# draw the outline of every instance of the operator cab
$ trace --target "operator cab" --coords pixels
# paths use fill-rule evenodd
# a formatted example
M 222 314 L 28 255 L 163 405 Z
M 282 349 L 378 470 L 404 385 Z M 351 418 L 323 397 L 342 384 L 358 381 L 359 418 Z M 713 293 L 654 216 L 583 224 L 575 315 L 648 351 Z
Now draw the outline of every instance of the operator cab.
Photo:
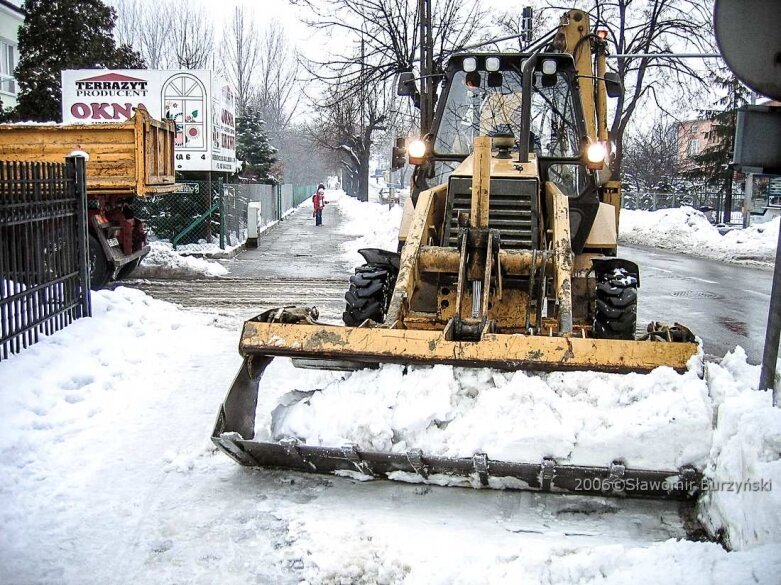
M 500 230 L 503 248 L 534 249 L 545 241 L 544 223 L 539 221 L 545 214 L 543 193 L 545 181 L 553 181 L 570 200 L 570 218 L 573 248 L 577 254 L 582 250 L 599 207 L 599 197 L 594 173 L 585 163 L 588 140 L 573 59 L 569 54 L 541 54 L 537 56 L 529 82 L 528 131 L 524 129 L 523 68 L 532 55 L 518 53 L 457 55 L 450 58 L 442 84 L 433 126 L 429 175 L 436 184 L 449 181 L 448 222 L 443 231 L 443 244 L 453 246 L 457 237 L 459 213 L 468 211 L 471 198 L 471 167 L 468 158 L 472 153 L 474 138 L 481 135 L 493 137 L 493 158 L 489 225 Z
M 522 68 L 529 55 L 521 54 L 474 54 L 452 56 L 448 62 L 434 123 L 434 158 L 462 159 L 471 154 L 474 136 L 483 135 L 491 136 L 512 134 L 515 140 L 514 150 L 518 151 L 518 141 L 521 137 L 523 81 Z M 580 159 L 586 133 L 576 82 L 576 73 L 572 57 L 563 53 L 540 57 L 532 77 L 532 93 L 530 119 L 530 151 L 540 157 L 562 159 Z

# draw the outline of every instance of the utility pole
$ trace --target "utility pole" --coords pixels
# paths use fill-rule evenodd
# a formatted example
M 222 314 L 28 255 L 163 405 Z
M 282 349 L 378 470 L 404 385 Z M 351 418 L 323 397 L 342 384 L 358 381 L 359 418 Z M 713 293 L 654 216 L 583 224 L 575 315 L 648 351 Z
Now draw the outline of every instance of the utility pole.
M 773 406 L 779 406 L 779 389 L 776 384 L 776 366 L 778 355 L 779 342 L 781 338 L 781 230 L 779 230 L 779 237 L 777 246 L 771 294 L 764 349 L 760 375 L 759 390 L 773 389 Z
M 365 35 L 364 33 L 365 19 L 361 23 L 361 39 L 360 43 L 361 61 L 360 86 L 360 116 L 359 135 L 361 146 L 361 158 L 362 162 L 367 155 L 363 152 L 368 148 L 365 132 L 365 112 L 366 90 L 365 48 Z M 368 168 L 364 174 L 364 171 L 362 163 L 359 167 L 359 175 L 357 199 L 361 201 L 368 201 Z M 366 193 L 363 192 L 365 187 Z
M 533 40 L 533 8 L 528 6 L 523 8 L 522 12 L 521 31 L 522 46 L 528 46 Z
M 434 94 L 433 65 L 433 44 L 432 31 L 431 0 L 418 0 L 420 49 L 421 77 L 421 99 L 420 103 L 421 121 L 420 128 L 422 137 L 429 133 L 433 124 Z

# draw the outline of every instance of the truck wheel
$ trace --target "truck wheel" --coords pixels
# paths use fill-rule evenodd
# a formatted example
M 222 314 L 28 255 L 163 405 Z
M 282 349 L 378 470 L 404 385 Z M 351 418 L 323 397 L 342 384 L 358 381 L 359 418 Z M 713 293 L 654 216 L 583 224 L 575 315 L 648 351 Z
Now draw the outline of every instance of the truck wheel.
M 110 275 L 108 263 L 101 245 L 95 236 L 89 234 L 89 241 L 88 257 L 91 281 L 91 290 L 98 290 L 102 288 L 108 283 Z
M 616 268 L 601 276 L 596 288 L 595 315 L 593 329 L 595 337 L 605 339 L 612 339 L 633 340 L 635 335 L 637 308 L 637 277 L 623 268 Z
M 140 258 L 138 258 L 124 265 L 120 268 L 116 278 L 116 280 L 123 280 L 128 278 L 132 273 L 140 264 Z

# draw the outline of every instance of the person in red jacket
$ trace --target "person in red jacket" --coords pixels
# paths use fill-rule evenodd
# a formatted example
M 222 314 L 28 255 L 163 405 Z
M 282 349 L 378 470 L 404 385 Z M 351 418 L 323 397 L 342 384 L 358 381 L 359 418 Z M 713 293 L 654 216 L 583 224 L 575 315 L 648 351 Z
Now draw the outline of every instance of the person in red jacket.
M 317 226 L 322 225 L 322 211 L 325 205 L 324 186 L 323 184 L 319 184 L 316 192 L 312 198 L 314 210 L 313 215 L 316 221 L 315 225 Z

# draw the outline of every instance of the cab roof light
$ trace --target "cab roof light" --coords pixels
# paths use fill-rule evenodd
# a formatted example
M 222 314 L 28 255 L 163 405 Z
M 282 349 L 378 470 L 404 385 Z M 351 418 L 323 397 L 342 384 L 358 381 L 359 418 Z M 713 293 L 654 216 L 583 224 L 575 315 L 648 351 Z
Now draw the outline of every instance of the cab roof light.
M 464 72 L 474 72 L 477 68 L 477 61 L 475 57 L 467 57 L 463 59 L 462 65 Z

